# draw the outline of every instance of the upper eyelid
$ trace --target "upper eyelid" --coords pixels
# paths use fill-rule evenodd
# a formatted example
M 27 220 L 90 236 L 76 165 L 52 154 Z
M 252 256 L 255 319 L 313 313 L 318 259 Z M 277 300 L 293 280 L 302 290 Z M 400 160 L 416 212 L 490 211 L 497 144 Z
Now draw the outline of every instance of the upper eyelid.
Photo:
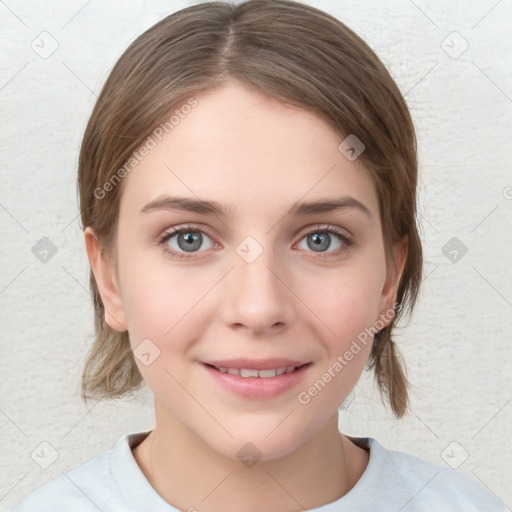
M 317 224 L 302 229 L 298 232 L 297 236 L 301 234 L 304 235 L 314 231 L 319 231 L 319 232 L 323 231 L 332 230 L 337 232 L 340 231 L 346 232 L 347 238 L 352 236 L 352 233 L 347 229 L 333 224 L 323 223 L 315 223 Z M 339 233 L 342 234 L 344 233 Z

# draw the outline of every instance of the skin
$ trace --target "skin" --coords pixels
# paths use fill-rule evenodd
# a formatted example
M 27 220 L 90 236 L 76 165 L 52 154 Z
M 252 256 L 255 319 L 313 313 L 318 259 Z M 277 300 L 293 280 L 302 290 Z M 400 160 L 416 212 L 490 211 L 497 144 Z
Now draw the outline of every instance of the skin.
M 233 80 L 226 85 L 197 96 L 198 105 L 124 179 L 113 265 L 101 254 L 93 229 L 85 229 L 86 249 L 107 311 L 106 320 L 113 329 L 128 330 L 133 349 L 148 337 L 161 353 L 148 367 L 136 359 L 141 374 L 155 397 L 156 427 L 132 453 L 151 485 L 168 502 L 183 511 L 195 506 L 200 512 L 269 510 L 287 512 L 313 508 L 334 501 L 348 492 L 363 474 L 370 456 L 338 431 L 338 407 L 354 387 L 364 369 L 371 347 L 369 342 L 306 406 L 296 396 L 310 387 L 349 348 L 354 339 L 393 306 L 405 256 L 404 245 L 394 247 L 395 264 L 386 261 L 377 194 L 361 158 L 351 162 L 337 149 L 342 138 L 315 114 L 286 106 Z M 312 362 L 299 386 L 272 399 L 248 400 L 219 387 L 199 361 L 236 357 L 264 358 L 285 357 Z M 216 201 L 239 212 L 232 218 L 166 209 L 141 214 L 142 207 L 164 193 Z M 334 198 L 348 195 L 364 204 L 370 214 L 354 207 L 299 217 L 285 217 L 294 202 Z M 193 257 L 183 261 L 166 252 L 158 238 L 171 228 L 189 225 L 204 230 L 202 247 L 191 254 L 179 248 L 177 234 L 166 246 Z M 317 224 L 334 226 L 354 241 L 350 247 L 332 234 L 331 243 L 317 252 L 308 245 L 308 232 L 322 233 Z M 264 252 L 250 264 L 235 251 L 246 237 L 252 235 Z M 261 459 L 251 468 L 241 463 L 236 453 L 249 441 L 261 452 Z

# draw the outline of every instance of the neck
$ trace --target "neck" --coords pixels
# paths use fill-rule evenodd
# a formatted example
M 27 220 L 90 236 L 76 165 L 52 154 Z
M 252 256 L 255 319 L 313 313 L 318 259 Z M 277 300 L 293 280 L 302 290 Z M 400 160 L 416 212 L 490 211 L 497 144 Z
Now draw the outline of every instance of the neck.
M 279 459 L 258 461 L 253 465 L 243 465 L 240 460 L 227 457 L 215 451 L 182 424 L 168 417 L 160 417 L 157 412 L 157 426 L 140 445 L 133 449 L 135 459 L 151 485 L 162 498 L 177 509 L 186 511 L 198 509 L 202 512 L 255 512 L 263 509 L 279 512 L 292 512 L 312 509 L 339 499 L 351 489 L 363 474 L 369 459 L 368 453 L 354 444 L 338 432 L 338 415 L 333 416 L 323 428 L 296 450 Z

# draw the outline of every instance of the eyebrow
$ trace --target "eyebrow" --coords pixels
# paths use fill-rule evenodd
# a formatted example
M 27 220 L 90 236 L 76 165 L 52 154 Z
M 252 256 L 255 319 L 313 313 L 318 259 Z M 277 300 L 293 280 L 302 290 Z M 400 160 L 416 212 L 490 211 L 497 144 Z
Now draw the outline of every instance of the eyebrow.
M 236 207 L 226 207 L 215 201 L 199 200 L 194 198 L 164 195 L 156 198 L 145 205 L 139 212 L 144 214 L 161 210 L 179 210 L 208 215 L 216 215 L 224 218 L 229 217 L 234 218 L 237 213 Z M 304 216 L 312 214 L 326 213 L 351 208 L 357 209 L 365 214 L 370 218 L 372 217 L 370 210 L 364 204 L 352 197 L 346 196 L 311 202 L 298 202 L 294 203 L 285 216 Z

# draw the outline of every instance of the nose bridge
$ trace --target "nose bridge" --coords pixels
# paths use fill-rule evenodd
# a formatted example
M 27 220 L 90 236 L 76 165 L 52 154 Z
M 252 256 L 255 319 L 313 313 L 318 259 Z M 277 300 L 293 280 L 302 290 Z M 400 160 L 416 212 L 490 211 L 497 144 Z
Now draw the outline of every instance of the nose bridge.
M 233 257 L 233 269 L 229 277 L 229 289 L 224 310 L 224 321 L 230 325 L 241 324 L 253 331 L 263 331 L 277 325 L 285 326 L 291 323 L 295 312 L 292 295 L 285 284 L 287 276 L 283 275 L 283 265 L 274 251 L 270 235 L 265 238 L 265 245 L 261 243 L 253 236 L 248 236 L 235 247 L 235 253 Z

